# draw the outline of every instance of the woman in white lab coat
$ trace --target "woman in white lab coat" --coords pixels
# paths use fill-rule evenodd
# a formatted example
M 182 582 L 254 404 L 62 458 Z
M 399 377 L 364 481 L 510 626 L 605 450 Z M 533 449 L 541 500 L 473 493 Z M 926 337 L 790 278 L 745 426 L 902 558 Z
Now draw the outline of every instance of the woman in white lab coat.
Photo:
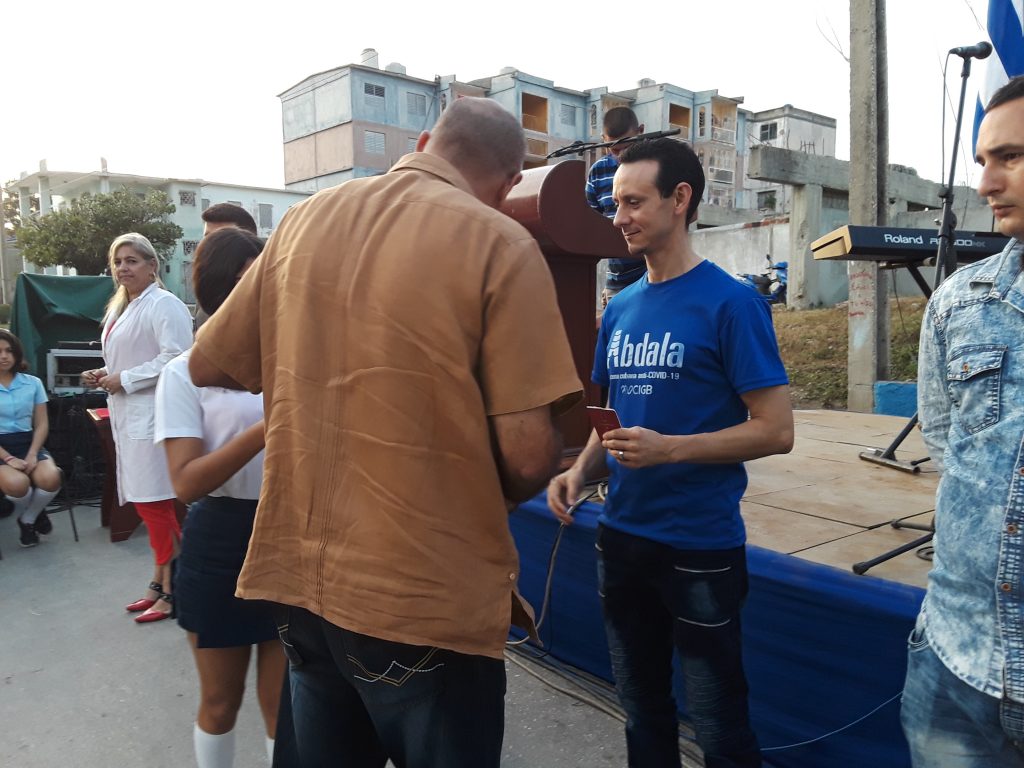
M 168 618 L 172 613 L 171 564 L 182 532 L 175 513 L 175 497 L 162 448 L 153 444 L 155 386 L 163 366 L 192 345 L 192 319 L 184 303 L 163 288 L 159 278 L 160 260 L 149 240 L 136 232 L 116 237 L 109 250 L 110 271 L 117 288 L 107 307 L 102 334 L 102 349 L 106 367 L 82 373 L 85 384 L 106 389 L 117 459 L 117 485 L 120 503 L 132 502 L 147 528 L 156 563 L 153 578 L 144 597 L 126 606 L 126 611 L 139 613 L 135 622 L 146 623 Z

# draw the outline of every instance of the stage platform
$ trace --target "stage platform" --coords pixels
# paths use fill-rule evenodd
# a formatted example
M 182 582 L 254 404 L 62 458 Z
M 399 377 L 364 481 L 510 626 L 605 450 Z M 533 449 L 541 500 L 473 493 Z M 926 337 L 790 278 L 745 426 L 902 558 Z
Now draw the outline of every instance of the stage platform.
M 854 563 L 864 561 L 923 536 L 920 530 L 894 528 L 888 523 L 897 518 L 924 526 L 931 524 L 938 476 L 930 460 L 921 464 L 919 474 L 910 474 L 859 459 L 860 452 L 887 447 L 906 424 L 907 418 L 834 411 L 797 411 L 795 415 L 796 437 L 793 451 L 788 455 L 767 457 L 747 464 L 749 484 L 741 505 L 750 544 L 849 571 Z M 873 567 L 868 574 L 924 589 L 930 564 L 910 552 Z M 908 434 L 896 454 L 898 459 L 913 461 L 928 456 L 918 429 Z
M 901 518 L 928 526 L 932 517 L 937 476 L 929 461 L 915 475 L 863 461 L 859 452 L 887 447 L 908 421 L 904 418 L 829 411 L 797 411 L 794 452 L 747 463 L 750 482 L 742 506 L 749 537 L 750 596 L 744 612 L 745 659 L 751 686 L 752 717 L 769 766 L 859 768 L 865 765 L 910 766 L 898 719 L 898 701 L 905 671 L 905 644 L 923 595 L 930 563 L 908 552 L 857 576 L 850 567 L 922 536 L 922 531 L 891 528 L 890 521 Z M 564 536 L 557 556 L 551 605 L 541 636 L 553 656 L 605 679 L 611 678 L 597 594 L 593 544 L 600 504 L 586 503 Z M 521 591 L 538 609 L 557 526 L 540 497 L 521 506 L 510 518 L 522 559 Z M 916 429 L 903 442 L 896 458 L 911 461 L 927 456 Z

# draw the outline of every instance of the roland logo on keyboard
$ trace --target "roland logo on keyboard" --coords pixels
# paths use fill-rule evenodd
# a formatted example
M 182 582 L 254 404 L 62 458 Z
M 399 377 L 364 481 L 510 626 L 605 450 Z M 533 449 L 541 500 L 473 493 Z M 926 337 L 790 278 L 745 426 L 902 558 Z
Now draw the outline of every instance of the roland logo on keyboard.
M 884 233 L 883 238 L 886 243 L 897 244 L 915 244 L 922 245 L 924 241 L 923 239 L 923 235 L 911 236 L 900 234 Z
M 883 233 L 883 239 L 886 244 L 903 245 L 924 245 L 926 241 L 923 234 L 914 236 L 895 233 Z M 954 241 L 955 247 L 984 247 L 987 243 L 983 240 L 975 240 L 971 238 L 959 238 Z M 928 245 L 937 246 L 940 239 L 936 236 L 930 236 L 927 240 Z

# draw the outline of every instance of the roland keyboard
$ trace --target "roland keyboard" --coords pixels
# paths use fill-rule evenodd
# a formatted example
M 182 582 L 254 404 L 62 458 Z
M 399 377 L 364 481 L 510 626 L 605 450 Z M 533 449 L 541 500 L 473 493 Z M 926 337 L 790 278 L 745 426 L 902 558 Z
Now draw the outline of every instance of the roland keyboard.
M 859 260 L 885 262 L 887 266 L 932 265 L 936 256 L 939 240 L 937 230 L 848 225 L 839 228 L 815 240 L 811 246 L 815 259 Z M 1008 238 L 997 233 L 956 231 L 954 245 L 958 264 L 972 263 L 999 252 L 1006 246 Z

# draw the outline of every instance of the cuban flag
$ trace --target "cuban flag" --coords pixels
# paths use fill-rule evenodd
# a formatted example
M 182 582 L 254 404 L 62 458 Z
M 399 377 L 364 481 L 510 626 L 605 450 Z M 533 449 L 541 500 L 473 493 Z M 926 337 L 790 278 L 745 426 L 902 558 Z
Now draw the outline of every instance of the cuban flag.
M 973 146 L 976 147 L 978 130 L 984 114 L 984 107 L 996 90 L 1006 83 L 1012 77 L 1024 74 L 1024 0 L 989 0 L 987 23 L 987 30 L 994 49 L 993 53 L 985 62 L 984 80 L 979 90 L 973 133 Z

